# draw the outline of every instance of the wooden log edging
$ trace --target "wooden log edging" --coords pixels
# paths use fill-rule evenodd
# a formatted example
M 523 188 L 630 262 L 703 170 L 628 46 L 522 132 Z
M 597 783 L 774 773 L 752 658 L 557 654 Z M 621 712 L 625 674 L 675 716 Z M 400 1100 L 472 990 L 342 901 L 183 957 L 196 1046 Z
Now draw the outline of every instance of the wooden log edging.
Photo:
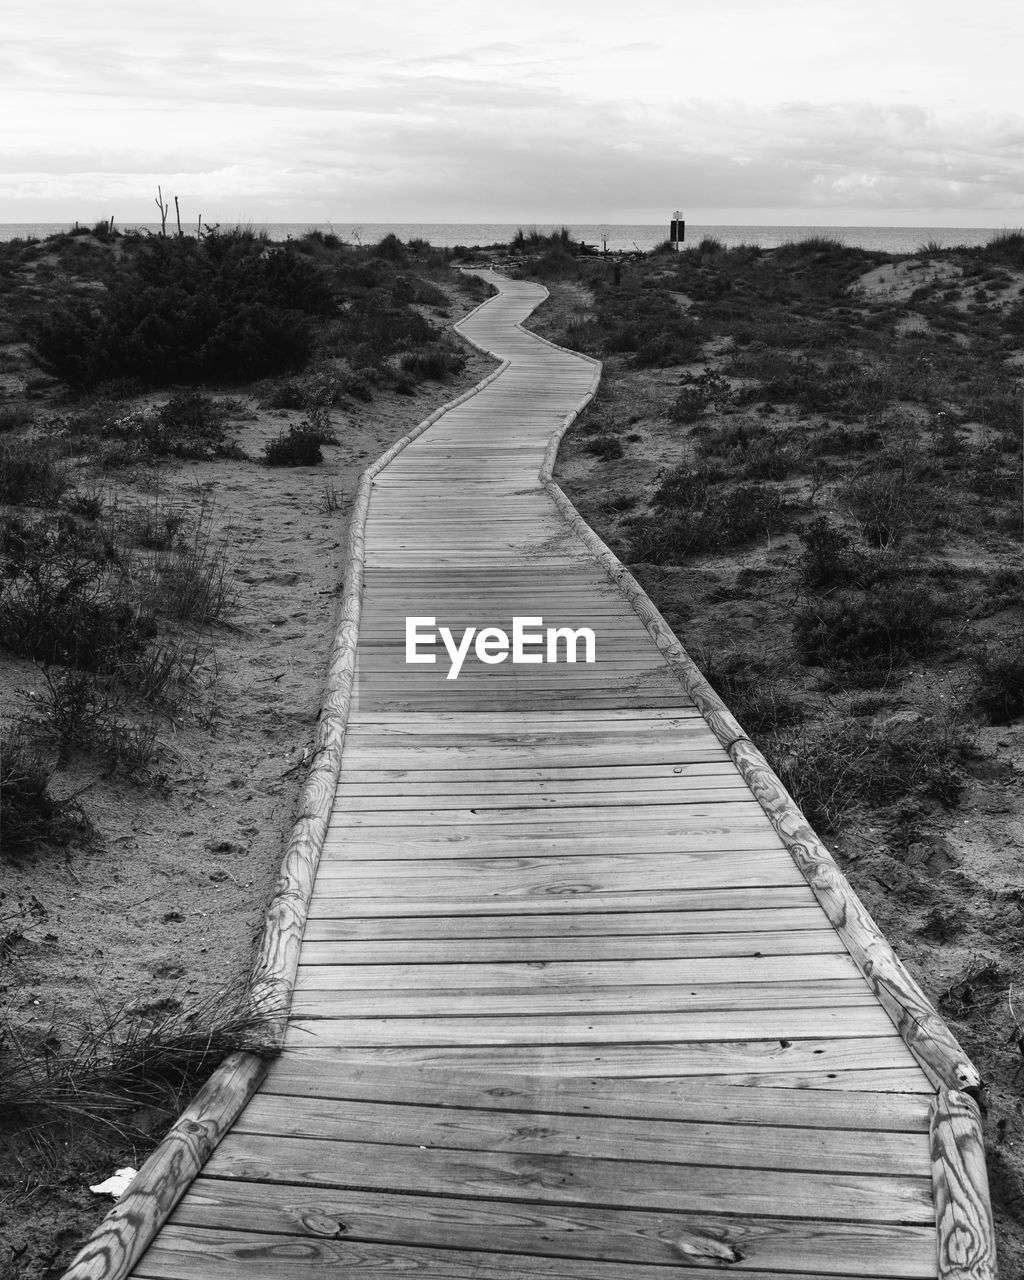
M 962 1092 L 944 1089 L 939 1090 L 930 1110 L 930 1137 L 937 1233 L 938 1280 L 996 1280 L 996 1246 L 991 1211 L 980 1111 L 973 1098 Z
M 388 463 L 451 409 L 474 397 L 509 368 L 506 360 L 464 394 L 444 404 L 393 444 L 361 473 L 349 525 L 343 595 L 331 650 L 315 750 L 299 800 L 299 812 L 284 855 L 249 982 L 249 1002 L 253 1018 L 261 1022 L 262 1034 L 255 1048 L 230 1054 L 218 1067 L 151 1154 L 125 1192 L 76 1255 L 60 1280 L 125 1280 L 261 1083 L 271 1058 L 279 1051 L 284 1039 L 308 908 L 341 769 L 341 760 L 352 697 L 362 600 L 366 524 L 374 478 Z

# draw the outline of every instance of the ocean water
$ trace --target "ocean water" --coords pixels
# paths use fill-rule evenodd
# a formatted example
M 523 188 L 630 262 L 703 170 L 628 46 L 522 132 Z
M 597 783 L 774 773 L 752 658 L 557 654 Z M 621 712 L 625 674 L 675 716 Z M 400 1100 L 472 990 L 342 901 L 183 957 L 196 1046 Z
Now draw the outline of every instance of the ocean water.
M 850 246 L 899 254 L 915 252 L 931 241 L 943 247 L 982 245 L 995 233 L 995 228 L 822 226 L 798 225 L 711 225 L 687 224 L 685 245 L 696 245 L 705 235 L 714 237 L 727 247 L 750 243 L 766 249 L 817 235 L 835 237 Z M 520 227 L 549 232 L 564 224 L 365 223 L 281 223 L 251 224 L 275 240 L 298 237 L 313 229 L 331 232 L 352 243 L 373 244 L 390 232 L 402 240 L 423 239 L 436 247 L 479 246 L 509 243 Z M 575 240 L 614 251 L 649 251 L 669 238 L 668 225 L 566 224 Z M 43 237 L 72 228 L 72 223 L 0 224 L 0 242 L 23 237 Z M 160 224 L 126 224 L 157 233 Z

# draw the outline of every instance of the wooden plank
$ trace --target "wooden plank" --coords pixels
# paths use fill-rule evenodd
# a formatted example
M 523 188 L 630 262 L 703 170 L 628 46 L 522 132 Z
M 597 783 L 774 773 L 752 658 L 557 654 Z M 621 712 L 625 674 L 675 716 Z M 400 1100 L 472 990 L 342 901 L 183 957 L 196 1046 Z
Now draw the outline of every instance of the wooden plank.
M 556 788 L 560 783 L 572 788 L 626 781 L 641 788 L 670 780 L 687 781 L 732 776 L 730 763 L 720 759 L 711 761 L 697 761 L 684 764 L 662 763 L 639 765 L 553 766 L 549 767 L 437 768 L 427 761 L 411 768 L 360 768 L 346 764 L 341 785 L 394 787 L 396 791 L 404 790 L 404 783 L 426 790 L 433 788 L 445 793 L 461 786 L 471 787 L 480 783 L 490 783 L 500 791 L 507 783 L 516 788 L 527 788 L 532 782 Z
M 140 1280 L 179 1280 L 182 1276 L 198 1274 L 197 1265 L 205 1280 L 281 1280 L 283 1274 L 296 1275 L 295 1267 L 301 1264 L 303 1280 L 337 1280 L 337 1276 L 365 1276 L 380 1280 L 405 1280 L 412 1274 L 447 1280 L 570 1280 L 665 1280 L 665 1265 L 530 1255 L 463 1249 L 449 1250 L 390 1244 L 369 1243 L 308 1236 L 298 1246 L 293 1237 L 256 1231 L 249 1227 L 237 1232 L 176 1226 L 168 1229 L 147 1255 L 143 1267 L 136 1274 Z M 745 1280 L 778 1280 L 778 1271 L 744 1270 Z M 681 1232 L 677 1256 L 689 1262 L 693 1243 Z M 884 1272 L 884 1280 L 901 1273 Z M 805 1276 L 805 1280 L 818 1280 L 817 1274 Z
M 285 1044 L 310 1043 L 359 1047 L 397 1044 L 429 1046 L 664 1044 L 703 1043 L 773 1039 L 786 1042 L 799 1039 L 885 1037 L 894 1033 L 886 1013 L 876 1005 L 846 1008 L 816 1009 L 719 1010 L 663 1013 L 596 1013 L 510 1016 L 432 1017 L 429 1021 L 406 1018 L 292 1018 Z M 314 983 L 321 979 L 315 966 L 308 970 Z
M 504 788 L 497 783 L 492 791 L 469 790 L 466 783 L 453 783 L 450 791 L 435 784 L 377 784 L 350 782 L 339 785 L 335 810 L 344 813 L 455 808 L 477 810 L 484 808 L 538 808 L 621 806 L 632 797 L 640 810 L 647 803 L 671 803 L 701 805 L 731 801 L 748 793 L 740 778 L 688 779 L 682 783 L 665 779 L 643 779 L 629 791 L 615 789 L 611 780 L 585 782 L 550 786 L 508 783 Z
M 220 1145 L 205 1169 L 208 1177 L 318 1186 L 328 1185 L 485 1199 L 533 1200 L 540 1196 L 550 1204 L 626 1205 L 639 1203 L 658 1210 L 821 1218 L 830 1221 L 845 1220 L 927 1224 L 934 1221 L 929 1177 L 775 1170 L 739 1179 L 734 1169 L 625 1159 L 607 1160 L 561 1155 L 555 1165 L 544 1155 L 319 1140 L 234 1132 Z
M 352 742 L 346 747 L 344 767 L 396 769 L 423 767 L 438 768 L 444 765 L 457 769 L 489 761 L 497 767 L 508 768 L 517 765 L 529 768 L 606 765 L 619 765 L 626 754 L 620 745 L 598 742 L 568 750 L 553 744 L 526 745 L 510 744 L 491 750 L 470 744 L 464 745 L 434 746 L 426 759 L 422 749 L 414 746 L 371 746 Z M 685 745 L 645 741 L 629 750 L 627 759 L 634 764 L 684 765 L 693 762 L 724 760 L 725 754 L 719 743 L 705 736 L 691 740 Z M 365 701 L 366 690 L 361 688 L 361 701 Z
M 658 958 L 755 957 L 770 955 L 797 955 L 848 954 L 832 927 L 803 930 L 713 932 L 705 934 L 662 934 L 651 936 L 513 937 L 380 940 L 361 939 L 316 941 L 308 938 L 303 945 L 302 964 L 319 966 L 350 963 L 429 964 L 467 964 L 576 962 L 590 960 L 638 960 Z
M 574 938 L 593 936 L 608 938 L 638 935 L 649 938 L 664 934 L 698 934 L 812 928 L 821 924 L 822 917 L 818 905 L 773 907 L 770 901 L 760 909 L 753 907 L 743 910 L 647 911 L 572 915 L 498 916 L 466 916 L 384 919 L 309 919 L 303 941 L 314 942 L 381 939 L 502 938 Z
M 845 1092 L 841 1098 L 828 1089 L 755 1088 L 706 1083 L 694 1077 L 620 1080 L 595 1076 L 531 1076 L 526 1074 L 419 1065 L 411 1061 L 388 1062 L 378 1055 L 368 1063 L 343 1050 L 291 1050 L 283 1053 L 271 1064 L 261 1092 L 312 1098 L 332 1098 L 399 1103 L 435 1103 L 442 1095 L 447 1107 L 469 1107 L 523 1113 L 604 1115 L 622 1117 L 774 1124 L 837 1130 L 846 1128 L 927 1134 L 929 1130 L 931 1096 L 914 1093 Z
M 498 916 L 515 921 L 554 914 L 563 919 L 583 919 L 590 913 L 626 914 L 632 912 L 668 910 L 696 911 L 719 904 L 746 906 L 761 895 L 775 903 L 804 904 L 810 891 L 805 884 L 797 882 L 787 886 L 764 886 L 676 890 L 669 888 L 656 891 L 593 893 L 562 897 L 506 899 L 472 897 L 390 901 L 387 897 L 353 900 L 339 886 L 333 890 L 328 882 L 315 891 L 310 905 L 309 918 L 330 918 L 365 921 L 423 919 L 428 922 L 440 917 L 483 918 Z
M 874 997 L 861 979 L 824 982 L 814 980 L 789 983 L 695 984 L 682 988 L 675 985 L 614 986 L 581 991 L 476 988 L 433 991 L 395 989 L 362 991 L 345 988 L 311 988 L 298 993 L 292 1003 L 292 1015 L 297 1018 L 342 1017 L 407 1017 L 423 1019 L 436 1016 L 481 1017 L 606 1013 L 697 1011 L 875 1007 Z
M 410 898 L 477 901 L 489 898 L 512 900 L 523 898 L 576 898 L 590 893 L 641 892 L 647 889 L 652 875 L 663 874 L 663 888 L 693 889 L 720 883 L 726 869 L 733 885 L 788 885 L 796 882 L 794 869 L 777 850 L 729 851 L 718 850 L 670 855 L 631 854 L 625 847 L 618 858 L 538 856 L 506 859 L 498 846 L 492 859 L 479 858 L 480 844 L 464 850 L 464 858 L 427 857 L 429 850 L 418 838 L 416 850 L 407 852 L 405 862 L 389 853 L 390 847 L 378 842 L 380 862 L 350 862 L 341 857 L 324 858 L 314 896 L 344 894 L 354 899 L 390 897 L 394 901 Z
M 328 1236 L 343 1223 L 345 1242 L 366 1241 L 424 1248 L 472 1250 L 485 1240 L 492 1251 L 546 1257 L 567 1257 L 674 1267 L 743 1260 L 742 1275 L 749 1276 L 753 1267 L 779 1272 L 826 1272 L 837 1276 L 868 1277 L 882 1274 L 913 1280 L 934 1276 L 934 1238 L 929 1227 L 820 1222 L 812 1220 L 649 1213 L 643 1210 L 560 1206 L 556 1212 L 543 1202 L 472 1201 L 461 1198 L 411 1195 L 233 1182 L 202 1178 L 172 1220 L 174 1226 L 216 1228 L 228 1222 L 235 1231 L 248 1231 L 258 1221 L 262 1232 L 302 1238 Z
M 599 1115 L 519 1112 L 407 1103 L 402 1104 L 261 1094 L 253 1099 L 233 1128 L 233 1135 L 255 1135 L 421 1148 L 561 1157 L 570 1151 L 574 1157 L 612 1161 L 662 1162 L 715 1168 L 862 1173 L 879 1176 L 902 1175 L 931 1179 L 928 1135 L 839 1129 L 685 1121 Z
M 439 986 L 457 990 L 485 988 L 496 990 L 556 987 L 561 990 L 616 986 L 755 982 L 759 983 L 850 979 L 858 975 L 856 966 L 846 952 L 815 955 L 772 955 L 757 957 L 588 961 L 566 961 L 542 963 L 395 965 L 383 963 L 324 966 L 301 964 L 296 979 L 296 990 L 345 987 L 357 990 L 389 989 L 432 990 Z
M 631 800 L 638 812 L 656 804 L 691 805 L 730 804 L 750 794 L 741 779 L 715 780 L 711 787 L 692 783 L 683 787 L 667 782 L 620 792 L 607 785 L 569 791 L 531 791 L 526 788 L 510 791 L 439 793 L 437 788 L 397 789 L 389 795 L 386 788 L 372 794 L 342 784 L 338 791 L 334 812 L 339 815 L 374 814 L 405 812 L 426 813 L 446 809 L 478 813 L 485 810 L 534 810 L 546 812 L 555 809 L 584 807 L 588 810 L 627 807 Z
M 695 708 L 688 702 L 681 702 L 679 709 L 653 709 L 643 712 L 627 709 L 614 709 L 595 712 L 567 710 L 553 714 L 549 711 L 512 713 L 498 717 L 469 711 L 439 713 L 430 717 L 434 731 L 441 732 L 447 727 L 454 732 L 481 727 L 489 731 L 502 733 L 525 728 L 554 725 L 598 729 L 620 725 L 633 726 L 672 726 L 677 720 L 691 718 Z M 354 713 L 350 718 L 351 728 L 402 726 L 409 726 L 410 720 L 406 714 L 380 712 L 370 716 Z
M 338 1070 L 342 1064 L 360 1064 L 375 1071 L 380 1065 L 439 1069 L 454 1073 L 465 1071 L 492 1071 L 564 1077 L 581 1075 L 625 1079 L 676 1077 L 743 1086 L 917 1092 L 931 1098 L 934 1094 L 905 1043 L 897 1034 L 882 1037 L 856 1037 L 849 1039 L 770 1040 L 737 1042 L 621 1045 L 467 1046 L 315 1046 L 313 1040 L 286 1046 L 285 1053 L 308 1056 L 311 1071 Z

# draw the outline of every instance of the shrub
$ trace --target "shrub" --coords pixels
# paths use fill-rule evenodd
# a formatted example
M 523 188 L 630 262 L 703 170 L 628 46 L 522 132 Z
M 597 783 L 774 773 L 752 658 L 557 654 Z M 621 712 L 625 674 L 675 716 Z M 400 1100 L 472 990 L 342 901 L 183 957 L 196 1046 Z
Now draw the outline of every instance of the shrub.
M 845 490 L 845 497 L 865 539 L 882 550 L 898 544 L 924 517 L 930 505 L 933 512 L 938 510 L 938 499 L 932 489 L 928 472 L 914 457 L 909 449 L 899 454 L 887 451 L 870 469 L 850 481 Z
M 150 450 L 153 454 L 192 459 L 211 458 L 225 453 L 225 415 L 219 404 L 200 390 L 190 388 L 178 392 L 153 415 L 147 415 L 143 422 L 143 436 Z
M 620 459 L 625 455 L 622 444 L 615 436 L 603 434 L 590 439 L 584 447 L 587 452 L 596 456 L 605 461 Z
M 1024 268 L 1024 230 L 1018 228 L 999 231 L 984 245 L 983 253 L 989 259 L 1015 267 Z
M 315 465 L 323 462 L 322 440 L 319 434 L 310 430 L 305 423 L 291 425 L 286 432 L 281 433 L 265 445 L 264 452 L 266 464 L 274 466 L 289 466 L 294 467 Z
M 1017 469 L 1006 466 L 1004 454 L 995 440 L 970 449 L 967 459 L 967 482 L 972 491 L 983 497 L 993 498 L 1013 496 L 1018 486 Z
M 46 663 L 58 663 L 95 671 L 110 671 L 138 656 L 155 633 L 153 618 L 140 609 L 130 593 L 117 588 L 123 572 L 114 546 L 102 532 L 82 525 L 62 512 L 51 522 L 28 523 L 9 516 L 4 525 L 2 557 L 0 561 L 0 632 L 7 650 Z
M 708 680 L 749 735 L 760 735 L 796 724 L 803 718 L 803 712 L 798 703 L 787 695 L 761 659 L 741 652 L 732 652 L 717 657 L 708 651 L 701 658 L 699 666 Z
M 631 518 L 629 522 L 632 560 L 658 564 L 678 561 L 687 554 L 741 545 L 785 525 L 781 499 L 777 492 L 759 484 L 723 485 L 709 490 L 700 473 L 680 469 L 664 483 L 654 501 L 662 508 L 657 514 Z
M 507 247 L 514 252 L 547 250 L 560 248 L 569 249 L 574 244 L 571 230 L 564 226 L 547 233 L 542 232 L 535 226 L 525 230 L 520 226 Z
M 683 386 L 670 411 L 670 417 L 677 422 L 694 422 L 714 405 L 720 407 L 731 403 L 733 398 L 732 390 L 727 380 L 715 371 L 706 368 L 701 374 Z
M 393 263 L 403 263 L 406 259 L 405 247 L 399 237 L 393 233 L 387 233 L 380 241 L 375 248 L 376 255 Z
M 91 826 L 76 801 L 55 799 L 49 789 L 52 772 L 36 745 L 32 743 L 24 725 L 19 723 L 6 737 L 0 765 L 0 825 L 3 831 L 2 852 L 4 858 L 13 863 L 32 853 L 67 845 L 72 839 L 87 840 L 92 834 Z
M 125 705 L 114 680 L 90 671 L 74 669 L 57 673 L 45 671 L 47 693 L 36 703 L 43 729 L 50 734 L 62 760 L 67 760 L 77 751 L 104 757 L 111 772 L 118 771 L 137 776 L 147 770 L 157 751 L 157 735 L 154 727 L 125 717 Z
M 379 369 L 389 357 L 403 350 L 413 349 L 434 341 L 436 331 L 420 313 L 395 301 L 394 297 L 385 291 L 375 291 L 353 301 L 346 310 L 341 323 L 340 336 L 347 347 L 354 365 Z
M 149 566 L 142 585 L 142 596 L 149 608 L 164 617 L 201 626 L 222 623 L 230 617 L 234 608 L 234 590 L 228 563 L 226 538 L 215 542 L 212 532 L 212 517 L 209 508 L 204 504 L 187 542 L 178 541 L 175 546 L 157 552 Z
M 1007 609 L 1024 606 L 1024 569 L 1003 568 L 994 572 L 986 579 L 979 592 L 972 616 L 977 617 L 988 617 Z
M 977 673 L 972 699 L 974 706 L 987 723 L 995 725 L 1007 724 L 1024 714 L 1024 641 L 1017 640 L 1015 645 L 1009 645 L 999 650 L 988 650 L 977 658 Z
M 299 382 L 289 379 L 273 387 L 262 396 L 259 403 L 263 407 L 272 409 L 287 410 L 299 409 L 304 407 L 306 403 L 306 392 Z
M 0 439 L 0 502 L 16 505 L 55 506 L 69 484 L 67 468 L 57 456 L 53 447 L 37 440 L 14 440 Z
M 799 568 L 801 580 L 805 587 L 815 589 L 848 582 L 856 576 L 858 561 L 854 554 L 850 538 L 843 529 L 835 525 L 824 515 L 818 515 L 799 532 L 804 549 L 801 556 Z
M 35 420 L 32 411 L 24 407 L 8 406 L 2 406 L 0 410 L 0 433 L 16 430 L 31 426 Z
M 796 611 L 793 624 L 795 642 L 804 662 L 826 666 L 874 667 L 886 666 L 933 650 L 940 641 L 946 607 L 938 595 L 925 585 L 904 581 L 877 584 L 862 592 L 847 592 L 809 603 Z
M 604 350 L 629 355 L 633 366 L 639 368 L 687 363 L 697 357 L 700 345 L 697 327 L 692 319 L 682 313 L 674 300 L 660 291 L 616 289 L 605 287 L 596 292 L 596 324 L 600 339 L 600 345 Z
M 402 370 L 419 378 L 425 378 L 437 381 L 443 381 L 449 377 L 461 373 L 466 364 L 466 358 L 464 354 L 449 344 L 433 343 L 418 351 L 405 353 L 402 357 L 400 363 Z
M 187 524 L 187 517 L 183 509 L 157 499 L 152 503 L 132 509 L 120 518 L 121 533 L 125 541 L 141 548 L 154 551 L 167 551 L 173 547 Z
M 850 806 L 886 804 L 915 795 L 934 799 L 953 807 L 961 800 L 964 784 L 963 759 L 971 743 L 958 719 L 943 715 L 875 726 L 856 720 L 827 723 L 800 737 L 777 741 L 769 748 L 778 774 L 813 826 L 825 831 L 834 828 Z
M 135 243 L 102 293 L 88 299 L 73 295 L 44 313 L 35 324 L 33 338 L 37 354 L 47 371 L 78 388 L 92 388 L 109 379 L 131 376 L 146 386 L 267 376 L 303 366 L 312 351 L 313 320 L 331 314 L 336 304 L 327 278 L 294 244 L 271 245 L 255 233 L 239 231 L 199 239 L 155 237 Z

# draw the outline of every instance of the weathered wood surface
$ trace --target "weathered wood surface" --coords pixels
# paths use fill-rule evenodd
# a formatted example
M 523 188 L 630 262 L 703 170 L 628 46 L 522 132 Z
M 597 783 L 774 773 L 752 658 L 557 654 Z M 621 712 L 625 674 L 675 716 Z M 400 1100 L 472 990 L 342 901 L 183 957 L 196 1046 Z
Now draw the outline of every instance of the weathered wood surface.
M 974 1087 L 973 1067 L 886 944 L 829 855 L 635 581 L 583 523 L 550 477 L 559 436 L 596 390 L 600 367 L 528 334 L 518 323 L 544 295 L 537 286 L 500 280 L 501 293 L 462 323 L 465 336 L 503 361 L 483 388 L 435 417 L 367 472 L 342 663 L 334 679 L 343 733 L 323 740 L 324 767 L 303 833 L 293 841 L 257 972 L 274 1010 L 293 1000 L 283 1051 L 259 1091 L 132 1274 L 157 1280 L 356 1276 L 652 1280 L 680 1267 L 728 1269 L 751 1280 L 785 1277 L 990 1277 L 991 1232 L 973 1103 L 955 1092 L 929 1111 L 937 1083 Z M 445 664 L 404 664 L 404 624 L 410 614 L 461 630 L 542 615 L 545 626 L 592 627 L 599 640 L 594 664 L 486 664 L 471 653 L 457 681 L 445 679 Z
M 930 1123 L 935 1206 L 938 1229 L 938 1273 L 941 1280 L 989 1280 L 996 1275 L 996 1250 L 988 1192 L 988 1184 L 980 1112 L 974 1100 L 965 1093 L 942 1088 L 933 1102 Z

